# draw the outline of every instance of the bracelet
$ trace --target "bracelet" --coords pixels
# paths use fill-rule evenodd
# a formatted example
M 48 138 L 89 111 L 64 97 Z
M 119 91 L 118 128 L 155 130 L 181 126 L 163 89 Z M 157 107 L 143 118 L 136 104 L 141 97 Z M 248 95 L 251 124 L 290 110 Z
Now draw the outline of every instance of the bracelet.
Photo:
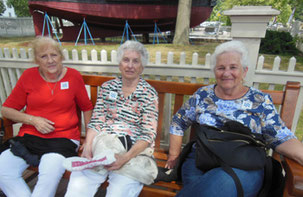
M 32 114 L 31 116 L 30 114 L 29 122 L 31 123 L 33 118 Z

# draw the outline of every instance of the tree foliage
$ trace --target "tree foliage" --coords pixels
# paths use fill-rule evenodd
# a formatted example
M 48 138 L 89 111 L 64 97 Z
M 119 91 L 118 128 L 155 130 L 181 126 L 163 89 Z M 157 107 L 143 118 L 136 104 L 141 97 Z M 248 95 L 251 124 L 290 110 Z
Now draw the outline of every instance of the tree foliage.
M 265 38 L 261 39 L 260 49 L 260 53 L 269 54 L 277 54 L 282 55 L 280 54 L 287 55 L 298 55 L 299 51 L 296 47 L 296 41 L 291 35 L 289 32 L 280 31 L 275 31 L 267 30 Z
M 217 0 L 217 5 L 214 7 L 210 20 L 218 21 L 220 20 L 228 25 L 230 25 L 229 17 L 223 15 L 223 11 L 227 10 L 232 9 L 233 6 L 273 6 L 271 7 L 280 11 L 280 14 L 277 16 L 276 21 L 285 24 L 287 23 L 288 19 L 292 12 L 292 7 L 297 4 L 294 2 L 298 2 L 302 7 L 303 1 L 303 0 Z M 292 1 L 293 5 L 289 3 Z
M 8 6 L 12 6 L 14 9 L 17 16 L 18 17 L 22 17 L 31 16 L 29 10 L 28 4 L 28 0 L 7 0 L 7 4 Z
M 0 0 L 0 16 L 5 12 L 6 8 L 3 2 L 3 0 Z
M 294 17 L 296 20 L 300 20 L 303 21 L 303 0 L 294 0 L 289 2 L 291 7 L 292 7 L 293 11 L 295 9 Z

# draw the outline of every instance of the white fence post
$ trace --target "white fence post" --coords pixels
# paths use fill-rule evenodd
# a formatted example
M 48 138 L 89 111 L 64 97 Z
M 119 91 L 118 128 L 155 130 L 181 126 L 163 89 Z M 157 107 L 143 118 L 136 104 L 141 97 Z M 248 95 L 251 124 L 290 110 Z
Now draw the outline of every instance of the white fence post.
M 244 42 L 247 47 L 249 51 L 249 59 L 250 65 L 246 77 L 245 81 L 248 86 L 253 86 L 254 72 L 256 66 L 259 50 L 261 38 L 265 37 L 266 30 L 267 24 L 271 19 L 274 16 L 278 15 L 280 12 L 277 10 L 271 8 L 271 6 L 234 6 L 232 9 L 224 11 L 224 15 L 230 16 L 231 21 L 232 25 L 231 36 L 234 40 L 239 40 Z

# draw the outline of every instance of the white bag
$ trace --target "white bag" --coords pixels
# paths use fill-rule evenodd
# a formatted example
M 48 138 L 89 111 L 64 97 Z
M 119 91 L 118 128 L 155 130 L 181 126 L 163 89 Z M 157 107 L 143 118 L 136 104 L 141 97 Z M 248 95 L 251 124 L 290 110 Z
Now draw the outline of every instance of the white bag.
M 149 185 L 153 183 L 158 174 L 158 170 L 156 162 L 153 157 L 153 149 L 149 147 L 143 151 L 135 157 L 129 161 L 118 170 L 114 170 L 113 172 L 123 175 L 138 181 L 144 184 Z M 93 142 L 93 156 L 100 154 L 104 151 L 110 150 L 117 154 L 121 154 L 126 153 L 126 150 L 116 134 L 99 133 L 95 138 Z M 92 169 L 99 173 L 104 174 L 108 171 L 102 167 L 104 166 L 99 166 Z

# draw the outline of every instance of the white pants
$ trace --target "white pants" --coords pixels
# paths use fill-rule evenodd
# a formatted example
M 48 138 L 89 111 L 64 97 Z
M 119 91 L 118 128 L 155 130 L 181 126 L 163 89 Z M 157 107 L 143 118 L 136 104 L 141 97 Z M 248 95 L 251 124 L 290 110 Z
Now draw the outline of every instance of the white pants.
M 54 197 L 56 192 L 57 187 L 65 170 L 62 165 L 62 163 L 65 157 L 61 155 L 56 153 L 52 153 L 44 154 L 41 158 L 40 163 L 38 167 L 39 170 L 38 181 L 32 193 L 30 189 L 22 177 L 22 174 L 29 165 L 21 158 L 16 156 L 7 148 L 0 156 L 0 186 L 1 190 L 5 193 L 7 197 Z
M 109 186 L 107 188 L 106 197 L 138 197 L 143 187 L 143 184 L 139 182 L 122 175 L 114 173 L 110 171 L 104 175 L 102 175 L 92 170 L 84 170 L 82 171 L 73 171 L 71 174 L 65 197 L 93 197 L 99 187 L 106 179 L 108 175 Z

